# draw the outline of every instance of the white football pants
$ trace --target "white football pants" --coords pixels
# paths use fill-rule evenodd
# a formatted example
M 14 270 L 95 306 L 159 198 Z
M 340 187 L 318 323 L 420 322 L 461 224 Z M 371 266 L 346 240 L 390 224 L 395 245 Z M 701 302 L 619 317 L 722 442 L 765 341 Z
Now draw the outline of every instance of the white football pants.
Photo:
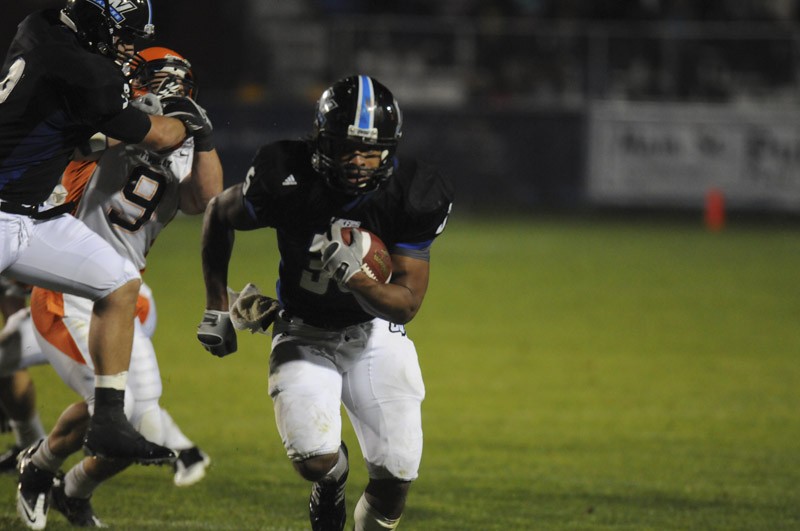
M 0 270 L 4 275 L 30 285 L 38 286 L 95 300 L 101 299 L 129 281 L 140 278 L 139 273 L 131 262 L 121 256 L 101 237 L 76 218 L 66 214 L 47 220 L 33 220 L 26 216 L 0 212 Z
M 414 344 L 406 335 L 404 328 L 378 318 L 365 323 L 333 331 L 307 326 L 297 319 L 288 322 L 279 316 L 273 326 L 272 352 L 270 359 L 269 393 L 273 400 L 277 427 L 290 459 L 298 461 L 314 456 L 335 453 L 341 444 L 341 404 L 345 407 L 355 431 L 365 460 L 370 478 L 412 480 L 417 478 L 423 444 L 421 408 L 425 390 Z

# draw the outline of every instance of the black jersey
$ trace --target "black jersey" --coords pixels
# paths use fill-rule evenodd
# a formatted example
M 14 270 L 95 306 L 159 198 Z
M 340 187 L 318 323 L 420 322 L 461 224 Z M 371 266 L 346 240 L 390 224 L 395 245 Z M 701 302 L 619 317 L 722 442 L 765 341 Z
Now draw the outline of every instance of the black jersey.
M 128 87 L 121 72 L 110 59 L 82 48 L 73 32 L 58 21 L 58 9 L 31 14 L 20 24 L 0 73 L 0 199 L 12 202 L 35 205 L 44 201 L 58 181 L 73 151 L 97 131 L 107 132 L 124 141 L 137 142 L 143 140 L 150 127 L 149 117 L 128 106 Z
M 303 141 L 282 141 L 262 147 L 257 154 L 244 186 L 244 205 L 259 225 L 275 227 L 280 255 L 278 295 L 285 310 L 313 324 L 336 328 L 370 320 L 371 316 L 362 309 L 353 295 L 321 275 L 319 261 L 308 250 L 315 234 L 323 233 L 334 218 L 355 221 L 382 239 L 391 253 L 419 256 L 443 230 L 451 207 L 453 192 L 450 183 L 433 167 L 412 159 L 401 159 L 393 176 L 376 191 L 363 196 L 348 196 L 334 191 L 311 166 L 312 145 Z

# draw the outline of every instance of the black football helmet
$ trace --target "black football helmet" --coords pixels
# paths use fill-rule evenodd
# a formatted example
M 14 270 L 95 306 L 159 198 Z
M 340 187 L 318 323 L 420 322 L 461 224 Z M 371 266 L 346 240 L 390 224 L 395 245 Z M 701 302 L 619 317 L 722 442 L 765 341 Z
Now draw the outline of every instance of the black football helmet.
M 361 195 L 375 190 L 393 174 L 395 166 L 395 154 L 402 131 L 402 115 L 396 99 L 386 87 L 373 78 L 364 75 L 343 78 L 324 91 L 318 102 L 311 140 L 314 146 L 312 161 L 313 168 L 322 175 L 331 187 L 351 195 Z M 380 151 L 380 159 L 378 167 L 374 169 L 361 168 L 348 162 L 346 158 L 356 152 Z
M 117 59 L 117 51 L 113 37 L 118 37 L 123 43 L 132 44 L 136 38 L 149 39 L 153 37 L 155 30 L 152 20 L 152 9 L 150 0 L 67 0 L 66 6 L 61 11 L 61 20 L 68 26 L 75 31 L 80 42 L 90 50 Z

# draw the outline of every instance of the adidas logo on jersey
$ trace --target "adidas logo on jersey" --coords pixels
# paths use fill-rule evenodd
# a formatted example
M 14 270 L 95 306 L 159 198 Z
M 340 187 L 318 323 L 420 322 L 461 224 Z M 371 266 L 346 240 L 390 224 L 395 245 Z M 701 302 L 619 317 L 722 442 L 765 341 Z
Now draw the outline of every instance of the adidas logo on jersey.
M 282 186 L 295 186 L 298 184 L 293 174 L 291 174 L 282 182 Z

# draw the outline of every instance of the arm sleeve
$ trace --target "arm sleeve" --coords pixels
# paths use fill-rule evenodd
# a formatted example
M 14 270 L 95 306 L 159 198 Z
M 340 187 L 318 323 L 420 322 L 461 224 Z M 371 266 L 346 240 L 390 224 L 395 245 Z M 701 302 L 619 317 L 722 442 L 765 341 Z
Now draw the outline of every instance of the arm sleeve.
M 394 246 L 390 253 L 392 255 L 399 255 L 426 261 L 430 261 L 430 246 L 432 242 L 424 242 L 419 244 L 409 244 L 399 243 Z
M 150 131 L 151 121 L 147 114 L 129 105 L 130 87 L 120 71 L 107 58 L 81 51 L 67 50 L 62 54 L 56 67 L 67 105 L 74 120 L 87 127 L 127 143 L 140 143 Z
M 149 132 L 151 127 L 151 121 L 147 114 L 132 107 L 128 106 L 118 114 L 100 124 L 99 130 L 109 137 L 117 139 L 130 144 L 136 144 L 142 142 Z

